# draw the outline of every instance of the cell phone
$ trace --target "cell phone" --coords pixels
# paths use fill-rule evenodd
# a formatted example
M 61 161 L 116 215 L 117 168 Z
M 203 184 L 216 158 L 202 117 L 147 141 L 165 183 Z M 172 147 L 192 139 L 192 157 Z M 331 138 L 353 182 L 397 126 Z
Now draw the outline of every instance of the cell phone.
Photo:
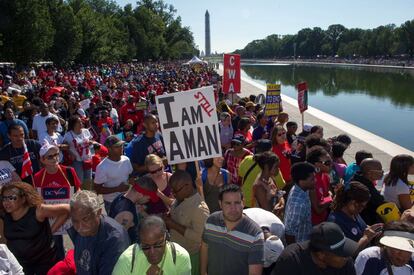
M 382 232 L 383 230 L 383 226 L 381 226 L 377 228 L 373 231 L 378 232 Z

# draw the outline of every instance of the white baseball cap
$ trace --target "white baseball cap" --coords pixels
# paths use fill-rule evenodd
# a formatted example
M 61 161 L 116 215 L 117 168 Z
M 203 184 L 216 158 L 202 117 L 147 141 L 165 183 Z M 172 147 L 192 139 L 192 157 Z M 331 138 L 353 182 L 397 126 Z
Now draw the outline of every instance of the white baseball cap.
M 59 150 L 59 148 L 55 145 L 51 144 L 47 142 L 45 142 L 40 149 L 39 153 L 40 157 L 41 157 L 45 156 L 50 149 L 55 148 Z
M 380 239 L 380 243 L 384 245 L 385 246 L 405 251 L 409 252 L 414 253 L 414 234 L 409 232 L 400 231 L 392 230 L 385 230 L 384 233 L 383 237 Z

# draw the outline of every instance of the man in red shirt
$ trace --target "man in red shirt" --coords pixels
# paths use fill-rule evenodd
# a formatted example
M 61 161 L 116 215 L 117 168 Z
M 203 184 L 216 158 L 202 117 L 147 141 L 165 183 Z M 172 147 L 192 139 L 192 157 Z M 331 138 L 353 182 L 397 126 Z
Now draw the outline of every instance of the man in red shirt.
M 120 119 L 121 125 L 124 125 L 127 120 L 130 119 L 134 122 L 134 125 L 139 125 L 142 120 L 144 116 L 144 111 L 140 110 L 136 110 L 135 101 L 133 96 L 128 96 L 127 101 L 120 109 Z

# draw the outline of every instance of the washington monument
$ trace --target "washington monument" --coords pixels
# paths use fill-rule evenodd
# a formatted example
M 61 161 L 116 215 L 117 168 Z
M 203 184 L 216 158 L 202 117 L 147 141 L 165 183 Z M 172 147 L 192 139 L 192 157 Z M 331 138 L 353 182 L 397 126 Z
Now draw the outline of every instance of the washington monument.
M 205 17 L 205 56 L 210 56 L 211 52 L 210 35 L 210 21 L 209 14 L 208 10 L 206 10 Z

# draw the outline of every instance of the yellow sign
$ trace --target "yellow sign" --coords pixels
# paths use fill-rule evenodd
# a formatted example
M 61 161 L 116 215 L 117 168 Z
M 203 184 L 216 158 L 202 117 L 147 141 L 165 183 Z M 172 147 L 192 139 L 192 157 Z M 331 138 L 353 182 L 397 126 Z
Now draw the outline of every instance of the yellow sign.
M 281 88 L 280 84 L 267 84 L 267 89 L 265 105 L 265 115 L 268 116 L 276 116 L 279 114 L 280 110 L 281 98 L 280 93 L 281 95 Z

